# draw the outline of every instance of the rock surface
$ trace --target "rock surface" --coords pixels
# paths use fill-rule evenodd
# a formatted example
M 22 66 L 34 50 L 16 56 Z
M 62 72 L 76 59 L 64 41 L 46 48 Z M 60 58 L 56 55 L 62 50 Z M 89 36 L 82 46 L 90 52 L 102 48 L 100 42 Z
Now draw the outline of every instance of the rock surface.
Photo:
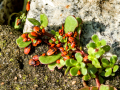
M 112 48 L 110 51 L 110 53 L 106 53 L 108 57 L 112 55 L 113 54 L 117 54 L 118 58 L 118 63 L 120 60 L 120 53 L 119 55 L 120 49 L 120 5 L 119 0 L 80 0 L 31 0 L 30 10 L 28 13 L 27 18 L 36 18 L 34 19 L 41 21 L 38 19 L 40 19 L 39 15 L 42 13 L 45 13 L 48 17 L 49 23 L 47 28 L 45 29 L 48 31 L 52 30 L 56 30 L 57 31 L 60 27 L 62 23 L 64 23 L 66 17 L 70 15 L 75 15 L 73 16 L 80 17 L 83 21 L 83 28 L 81 37 L 81 41 L 84 47 L 91 39 L 91 37 L 93 34 L 97 34 L 99 36 L 100 40 L 104 38 L 107 42 Z M 23 32 L 30 32 L 32 25 L 27 19 Z

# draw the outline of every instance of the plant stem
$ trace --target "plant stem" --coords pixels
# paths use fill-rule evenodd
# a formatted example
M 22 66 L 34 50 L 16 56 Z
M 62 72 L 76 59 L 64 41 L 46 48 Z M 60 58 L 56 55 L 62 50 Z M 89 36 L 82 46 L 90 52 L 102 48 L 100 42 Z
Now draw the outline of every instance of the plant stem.
M 83 50 L 77 51 L 79 50 L 75 50 L 76 53 L 79 53 L 83 56 L 88 56 L 88 54 L 86 54 Z
M 23 6 L 22 13 L 25 13 L 26 11 L 26 7 L 28 0 L 24 0 L 24 5 Z
M 83 85 L 84 87 L 88 87 L 85 81 L 83 79 Z
M 95 82 L 96 80 L 96 84 L 98 88 L 100 87 L 100 83 L 98 77 L 98 75 L 96 75 Z
M 66 75 L 70 68 L 70 67 L 69 65 L 65 71 L 64 75 Z
M 43 34 L 49 37 L 53 37 L 55 36 L 47 32 L 46 32 Z

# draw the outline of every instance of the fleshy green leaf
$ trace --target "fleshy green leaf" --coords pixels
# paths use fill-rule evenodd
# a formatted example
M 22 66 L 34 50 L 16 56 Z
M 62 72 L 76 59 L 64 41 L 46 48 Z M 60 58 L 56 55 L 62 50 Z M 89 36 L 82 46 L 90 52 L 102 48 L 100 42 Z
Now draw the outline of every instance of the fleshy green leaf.
M 73 59 L 70 59 L 70 63 L 73 65 L 76 65 L 77 63 L 77 61 Z
M 65 71 L 64 75 L 68 74 L 67 73 L 70 69 L 69 65 Z
M 117 66 L 116 64 L 113 68 L 113 72 L 116 72 L 119 68 L 118 64 Z
M 115 76 L 115 72 L 114 71 L 111 75 L 111 76 Z
M 109 66 L 109 61 L 107 59 L 103 58 L 102 57 L 101 63 L 102 61 L 102 66 L 105 67 Z
M 38 40 L 33 40 L 33 43 L 36 43 L 37 41 Z
M 96 58 L 98 58 L 104 54 L 106 52 L 102 49 L 99 49 L 99 51 L 95 53 Z
M 58 67 L 58 69 L 62 68 L 64 66 L 61 64 L 59 64 L 55 62 L 50 64 L 49 63 L 48 68 L 52 71 L 54 71 L 55 67 Z
M 114 55 L 110 58 L 110 62 L 114 64 L 115 64 L 117 60 L 117 56 L 115 55 Z
M 57 33 L 53 30 L 51 30 L 51 33 L 54 35 Z
M 95 54 L 95 50 L 94 49 L 90 47 L 89 49 L 88 47 L 88 54 L 90 55 Z
M 47 27 L 48 23 L 48 19 L 46 15 L 44 14 L 40 14 L 40 18 L 41 26 L 46 27 Z
M 111 68 L 113 68 L 114 64 L 115 63 L 110 63 L 109 66 Z
M 55 44 L 58 44 L 59 42 L 60 41 L 55 41 Z
M 56 32 L 56 36 L 59 36 L 59 32 Z
M 106 41 L 104 39 L 100 41 L 102 46 L 106 45 Z
M 36 26 L 36 25 L 39 26 L 40 26 L 40 22 L 33 18 L 28 18 L 28 21 L 32 23 L 32 24 Z
M 96 68 L 101 68 L 101 66 L 99 62 L 95 57 L 94 60 L 93 59 L 92 63 Z
M 16 38 L 16 42 L 19 47 L 24 48 L 28 46 L 28 45 L 32 43 L 32 41 L 23 42 L 23 38 L 20 36 L 17 40 Z
M 103 71 L 99 74 L 102 76 L 105 76 L 105 71 Z
M 86 81 L 90 79 L 91 78 L 89 74 L 85 75 L 81 78 Z
M 77 67 L 81 67 L 81 64 L 80 63 L 76 63 L 75 67 L 76 66 Z M 82 63 L 82 62 L 81 61 L 81 63 Z
M 103 84 L 100 86 L 100 90 L 118 90 L 116 88 L 108 85 L 103 85 Z
M 82 29 L 79 25 L 77 28 L 76 26 L 75 32 L 76 30 L 78 34 L 76 38 L 77 38 L 78 41 L 80 38 L 80 36 Z M 78 43 L 78 42 L 77 41 L 77 43 Z
M 30 35 L 32 34 L 28 34 L 29 39 L 30 38 L 34 38 L 33 39 L 37 37 Z
M 18 17 L 16 17 L 14 27 L 15 29 L 19 29 L 20 27 L 21 26 L 17 25 L 17 21 Z
M 87 63 L 87 66 L 91 68 L 94 66 L 90 63 Z
M 110 90 L 109 86 L 105 85 L 101 85 L 100 88 L 100 90 Z M 114 90 L 114 89 L 113 88 L 113 90 Z
M 70 74 L 73 76 L 76 76 L 78 71 L 80 68 L 76 67 L 72 67 L 70 70 Z
M 101 48 L 106 52 L 108 52 L 110 50 L 110 46 L 108 45 L 106 45 Z
M 61 57 L 61 53 L 60 53 L 56 55 L 46 56 L 41 56 L 39 57 L 39 61 L 43 64 L 49 64 L 54 62 L 60 58 Z
M 101 85 L 104 81 L 104 80 L 100 75 L 99 78 L 100 83 Z
M 76 53 L 75 56 L 75 58 L 78 60 L 76 61 L 80 63 L 81 61 L 82 63 L 83 58 L 81 54 L 80 53 Z
M 88 72 L 91 74 L 95 74 L 97 72 L 97 68 L 96 68 L 93 66 L 92 68 L 88 67 Z
M 78 26 L 78 22 L 75 17 L 71 16 L 68 16 L 65 21 L 65 33 L 70 32 L 74 32 L 75 28 Z
M 77 20 L 79 25 L 83 24 L 82 23 L 82 19 L 78 17 L 76 17 Z
M 90 47 L 95 49 L 96 48 L 96 44 L 91 42 L 92 43 L 87 44 L 87 48 L 91 48 Z
M 85 67 L 86 64 L 83 62 L 79 63 L 81 64 L 81 68 Z
M 60 64 L 65 65 L 65 61 L 62 59 L 60 59 Z
M 96 44 L 97 48 L 101 47 L 101 42 L 99 40 Z
M 54 42 L 50 39 L 49 42 L 50 43 Z
M 105 71 L 106 71 L 105 74 L 106 77 L 110 76 L 112 72 L 112 68 L 106 68 Z
M 88 74 L 87 73 L 87 68 L 83 67 L 85 68 L 81 68 L 81 73 L 84 75 Z
M 93 35 L 92 38 L 92 39 L 95 43 L 99 42 L 99 39 L 97 35 Z
M 71 64 L 70 59 L 69 59 L 65 61 L 66 66 L 73 66 L 75 65 Z
M 90 74 L 91 78 L 96 78 L 96 75 L 94 74 Z
M 60 35 L 59 34 L 58 38 L 61 42 L 62 39 L 62 36 Z

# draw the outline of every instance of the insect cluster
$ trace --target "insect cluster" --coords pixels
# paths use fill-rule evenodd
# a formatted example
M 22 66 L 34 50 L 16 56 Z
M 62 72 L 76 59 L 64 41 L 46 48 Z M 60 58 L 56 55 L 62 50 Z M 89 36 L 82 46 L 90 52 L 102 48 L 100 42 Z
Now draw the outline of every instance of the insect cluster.
M 119 66 L 115 64 L 117 60 L 117 56 L 115 55 L 114 55 L 108 60 L 105 58 L 100 57 L 111 49 L 109 45 L 106 45 L 106 41 L 104 39 L 100 41 L 97 35 L 93 35 L 91 39 L 95 42 L 90 42 L 88 45 L 87 43 L 88 53 L 85 53 L 80 46 L 80 36 L 82 28 L 82 21 L 80 18 L 73 16 L 68 16 L 65 21 L 65 24 L 62 24 L 62 28 L 57 32 L 56 32 L 53 30 L 51 30 L 51 33 L 46 32 L 44 28 L 47 27 L 48 23 L 48 20 L 46 15 L 45 14 L 41 14 L 40 17 L 40 22 L 32 18 L 28 18 L 29 21 L 34 25 L 31 33 L 25 33 L 20 36 L 16 41 L 19 47 L 24 48 L 24 52 L 25 54 L 29 54 L 30 51 L 32 46 L 36 46 L 42 42 L 43 41 L 49 46 L 49 50 L 45 53 L 39 56 L 37 55 L 33 56 L 33 58 L 29 60 L 29 65 L 36 66 L 40 65 L 41 64 L 47 64 L 49 69 L 52 71 L 53 71 L 55 67 L 59 67 L 57 68 L 60 69 L 64 66 L 68 67 L 67 68 L 65 72 L 65 75 L 68 71 L 69 72 L 71 76 L 83 75 L 82 79 L 86 81 L 92 78 L 95 78 L 96 80 L 97 87 L 100 88 L 100 83 L 104 83 L 104 79 L 102 77 L 114 76 L 116 71 L 118 70 Z M 41 39 L 42 36 L 46 36 L 49 38 L 47 39 Z

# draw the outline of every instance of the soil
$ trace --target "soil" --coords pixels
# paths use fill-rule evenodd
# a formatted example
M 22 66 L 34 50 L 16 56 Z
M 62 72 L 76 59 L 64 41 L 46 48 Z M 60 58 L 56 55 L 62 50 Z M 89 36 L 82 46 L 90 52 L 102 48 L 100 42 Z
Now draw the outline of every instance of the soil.
M 29 66 L 28 62 L 32 57 L 33 56 L 37 54 L 38 55 L 40 55 L 48 50 L 48 46 L 47 45 L 43 43 L 38 46 L 39 47 L 32 48 L 32 50 L 30 54 L 29 55 L 25 55 L 23 52 L 24 49 L 23 48 L 19 48 L 16 43 L 16 40 L 22 33 L 6 25 L 2 25 L 1 27 L 0 25 L 0 90 L 77 90 L 84 86 L 82 84 L 82 80 L 81 76 L 75 77 L 71 77 L 69 74 L 65 75 L 64 74 L 66 67 L 64 67 L 60 70 L 59 70 L 56 68 L 53 72 L 48 69 L 47 66 L 48 65 L 41 65 L 37 67 Z M 120 68 L 119 71 L 116 72 L 116 76 L 107 78 L 104 84 L 108 84 L 113 86 L 120 90 Z M 95 80 L 93 79 L 89 81 L 86 83 L 90 86 L 95 86 Z

